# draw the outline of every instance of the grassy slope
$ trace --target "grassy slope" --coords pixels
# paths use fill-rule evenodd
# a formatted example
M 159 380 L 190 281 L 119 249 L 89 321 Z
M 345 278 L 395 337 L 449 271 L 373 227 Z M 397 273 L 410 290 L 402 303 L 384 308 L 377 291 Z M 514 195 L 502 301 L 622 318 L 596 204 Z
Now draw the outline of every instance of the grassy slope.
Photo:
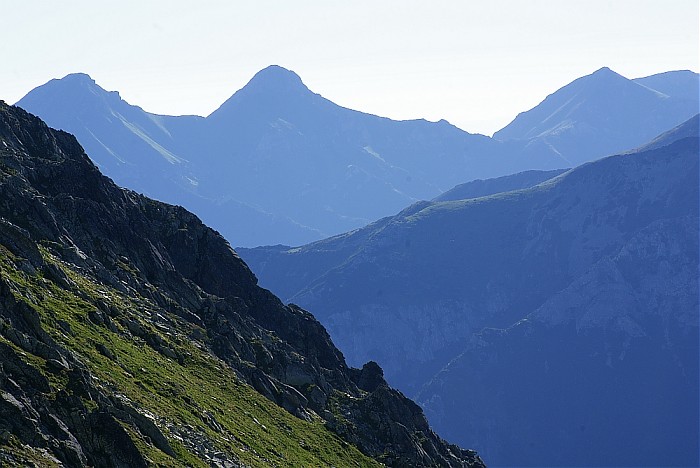
M 327 430 L 321 420 L 308 422 L 296 418 L 263 397 L 237 377 L 233 371 L 207 351 L 205 345 L 187 337 L 197 335 L 195 327 L 144 298 L 126 295 L 96 282 L 72 265 L 62 262 L 45 247 L 41 248 L 44 260 L 62 269 L 76 286 L 65 290 L 37 273 L 26 273 L 18 268 L 21 261 L 0 245 L 0 275 L 10 285 L 15 297 L 29 304 L 39 313 L 43 329 L 60 345 L 74 352 L 106 394 L 112 394 L 129 403 L 154 422 L 167 439 L 174 452 L 174 457 L 160 450 L 135 427 L 124 426 L 152 465 L 167 466 L 187 465 L 206 466 L 202 453 L 216 459 L 218 453 L 237 458 L 248 466 L 376 466 L 375 462 Z M 49 399 L 65 386 L 65 376 L 60 372 L 50 372 L 44 359 L 28 354 L 0 336 L 3 342 L 13 347 L 48 378 L 51 384 Z M 41 461 L 42 466 L 52 461 L 35 449 L 19 445 L 9 436 L 0 441 L 0 452 L 13 453 L 16 460 Z M 84 402 L 88 408 L 97 407 L 95 402 Z

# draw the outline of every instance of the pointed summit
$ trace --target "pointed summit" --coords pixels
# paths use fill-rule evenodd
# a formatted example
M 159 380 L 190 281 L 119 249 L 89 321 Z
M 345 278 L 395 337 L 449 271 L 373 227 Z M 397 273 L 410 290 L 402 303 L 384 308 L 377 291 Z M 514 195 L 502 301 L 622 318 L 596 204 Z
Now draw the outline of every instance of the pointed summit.
M 46 106 L 48 102 L 53 102 L 54 106 L 76 105 L 76 102 L 83 102 L 89 95 L 93 99 L 97 96 L 107 97 L 110 93 L 99 86 L 91 76 L 85 73 L 73 73 L 67 75 L 60 79 L 52 79 L 43 85 L 39 86 L 31 91 L 15 104 L 33 113 L 37 108 Z M 53 124 L 50 118 L 48 124 Z
M 234 94 L 234 96 L 245 96 L 274 95 L 276 99 L 286 95 L 303 95 L 311 93 L 298 75 L 292 71 L 277 65 L 271 65 L 256 73 L 246 85 Z
M 278 65 L 271 65 L 256 73 L 244 88 L 252 87 L 256 89 L 265 88 L 271 90 L 292 90 L 296 88 L 300 88 L 305 90 L 309 90 L 303 83 L 300 77 L 294 72 Z
M 117 91 L 108 91 L 98 85 L 90 75 L 83 73 L 71 73 L 60 79 L 53 79 L 29 92 L 16 105 L 42 118 L 49 126 L 75 134 L 93 161 L 102 171 L 106 172 L 119 184 L 146 191 L 145 187 L 133 183 L 140 176 L 133 171 L 133 167 L 147 165 L 152 171 L 164 164 L 178 164 L 184 161 L 177 153 L 167 125 L 168 117 L 153 115 L 123 100 Z
M 501 140 L 518 139 L 539 141 L 556 151 L 570 166 L 635 147 L 653 138 L 660 133 L 681 123 L 697 113 L 697 105 L 691 101 L 683 102 L 622 76 L 606 66 L 588 75 L 578 78 L 545 98 L 539 105 L 528 111 L 520 114 L 507 126 L 494 134 L 494 138 Z
M 88 74 L 81 72 L 77 72 L 75 73 L 71 73 L 65 76 L 59 80 L 50 80 L 53 81 L 62 81 L 65 83 L 71 83 L 92 84 L 96 84 L 95 80 Z
M 591 83 L 609 83 L 617 81 L 630 83 L 632 81 L 608 67 L 604 66 L 587 75 L 582 76 L 576 79 L 556 92 L 555 94 L 571 88 L 576 89 L 584 84 Z
M 237 113 L 236 109 L 251 108 L 266 109 L 270 110 L 275 109 L 274 113 L 283 108 L 295 108 L 315 94 L 309 90 L 298 75 L 292 71 L 277 65 L 271 65 L 257 72 L 250 81 L 209 116 L 213 120 L 219 120 L 232 113 Z
M 606 66 L 604 66 L 594 72 L 590 75 L 588 76 L 622 76 Z
M 85 73 L 71 73 L 60 79 L 53 79 L 31 91 L 19 101 L 16 105 L 43 118 L 52 127 L 68 131 L 75 131 L 67 123 L 63 114 L 67 108 L 77 109 L 84 119 L 88 116 L 106 108 L 111 108 L 120 104 L 121 100 L 118 92 L 109 92 L 99 86 L 91 76 Z

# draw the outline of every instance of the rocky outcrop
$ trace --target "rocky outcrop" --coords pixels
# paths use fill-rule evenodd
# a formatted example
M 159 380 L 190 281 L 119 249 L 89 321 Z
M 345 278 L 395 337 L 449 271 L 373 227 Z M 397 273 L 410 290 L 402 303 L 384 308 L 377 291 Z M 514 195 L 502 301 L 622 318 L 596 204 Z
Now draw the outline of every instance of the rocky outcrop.
M 68 465 L 139 466 L 151 463 L 144 454 L 144 444 L 163 456 L 182 457 L 171 445 L 175 442 L 201 460 L 227 460 L 231 467 L 238 463 L 235 454 L 213 449 L 212 434 L 225 430 L 212 412 L 196 411 L 207 430 L 185 430 L 163 415 L 149 413 L 136 402 L 120 397 L 119 380 L 108 385 L 95 381 L 93 364 L 80 359 L 88 350 L 71 348 L 77 339 L 71 327 L 86 326 L 96 333 L 93 347 L 107 366 L 118 365 L 128 376 L 142 372 L 125 364 L 132 345 L 143 346 L 166 361 L 198 373 L 191 360 L 202 351 L 225 363 L 239 378 L 285 410 L 312 423 L 320 421 L 366 455 L 391 465 L 432 466 L 481 466 L 476 454 L 447 444 L 431 431 L 418 407 L 399 393 L 389 389 L 377 369 L 359 371 L 349 368 L 324 329 L 311 314 L 295 306 L 286 306 L 269 291 L 259 288 L 255 277 L 222 237 L 184 209 L 160 203 L 119 188 L 97 170 L 71 135 L 49 129 L 39 120 L 20 109 L 1 104 L 0 115 L 0 242 L 7 271 L 2 290 L 3 347 L 2 416 L 0 422 L 8 433 L 7 446 L 17 445 Z M 63 305 L 54 312 L 44 305 L 52 297 L 66 294 L 66 311 L 78 304 L 86 311 L 83 320 L 71 323 L 75 316 L 59 319 Z M 61 385 L 54 383 L 35 365 L 27 364 L 22 352 L 35 356 L 60 375 Z M 160 391 L 174 392 L 189 408 L 203 405 L 177 391 L 153 382 Z M 340 418 L 333 409 L 348 406 L 353 410 Z M 382 421 L 381 428 L 367 422 L 370 416 Z M 55 390 L 64 384 L 73 390 L 65 394 Z M 144 386 L 149 380 L 145 377 L 134 384 Z
M 0 333 L 10 343 L 0 342 L 0 432 L 3 445 L 10 443 L 27 445 L 37 450 L 38 461 L 61 463 L 71 466 L 86 466 L 145 467 L 148 463 L 120 422 L 129 422 L 143 427 L 162 450 L 173 453 L 163 434 L 150 421 L 139 418 L 136 410 L 120 402 L 99 388 L 83 364 L 68 350 L 59 345 L 43 330 L 37 312 L 26 303 L 15 300 L 8 283 L 3 278 L 0 282 Z M 49 379 L 38 367 L 27 361 L 27 353 L 46 359 L 48 375 L 61 375 L 64 379 L 64 388 L 52 394 Z M 20 465 L 29 461 L 2 453 L 5 462 Z M 90 411 L 86 405 L 88 401 L 97 407 L 97 411 Z

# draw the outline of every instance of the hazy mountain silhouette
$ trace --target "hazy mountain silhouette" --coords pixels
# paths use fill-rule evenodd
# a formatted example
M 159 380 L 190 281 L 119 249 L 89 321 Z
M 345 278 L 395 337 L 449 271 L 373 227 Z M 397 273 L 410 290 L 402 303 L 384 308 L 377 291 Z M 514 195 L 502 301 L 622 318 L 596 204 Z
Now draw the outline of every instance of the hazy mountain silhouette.
M 33 90 L 17 104 L 45 119 L 52 126 L 74 133 L 101 169 L 119 184 L 164 201 L 180 204 L 194 211 L 236 245 L 288 244 L 297 245 L 360 227 L 422 199 L 431 199 L 457 185 L 474 179 L 495 177 L 532 169 L 570 168 L 572 159 L 556 153 L 560 148 L 543 138 L 498 141 L 482 135 L 472 135 L 447 123 L 421 120 L 396 121 L 340 107 L 308 89 L 294 72 L 273 65 L 260 72 L 208 117 L 155 115 L 123 101 L 116 92 L 107 92 L 86 75 L 78 74 L 52 81 Z M 620 76 L 617 80 L 605 80 L 592 92 L 604 95 L 618 81 L 628 82 L 655 97 L 642 101 L 639 114 L 674 114 L 659 121 L 684 120 L 686 111 L 681 107 L 657 107 L 657 94 Z M 598 156 L 639 145 L 642 140 L 620 149 L 620 141 L 632 140 L 597 133 Z M 628 124 L 628 134 L 640 133 L 637 120 Z M 577 135 L 565 135 L 575 146 L 581 143 Z M 605 107 L 594 115 L 608 113 Z
M 694 81 L 695 99 L 690 99 L 693 77 L 684 73 L 672 72 L 632 81 L 607 68 L 602 68 L 592 74 L 580 78 L 550 95 L 536 107 L 520 114 L 508 125 L 494 134 L 494 138 L 501 140 L 525 140 L 532 143 L 537 142 L 548 146 L 559 154 L 573 167 L 582 163 L 639 146 L 662 132 L 674 127 L 698 113 L 698 75 L 694 73 Z M 672 96 L 647 87 L 658 84 L 662 89 L 675 91 Z
M 165 171 L 171 165 L 181 171 L 187 160 L 180 152 L 172 136 L 172 127 L 192 125 L 203 119 L 193 116 L 171 117 L 151 114 L 122 100 L 118 92 L 108 92 L 101 88 L 86 74 L 76 73 L 59 80 L 55 79 L 33 90 L 17 104 L 21 107 L 35 110 L 50 125 L 60 129 L 77 128 L 81 130 L 81 141 L 98 167 L 110 175 L 117 183 L 146 191 L 159 192 L 166 189 L 162 186 L 183 181 L 163 179 L 156 176 L 177 174 L 175 170 Z
M 488 158 L 500 145 L 481 135 L 471 135 L 448 124 L 419 121 L 398 122 L 343 108 L 308 90 L 296 74 L 280 67 L 272 66 L 260 72 L 244 87 L 207 118 L 207 145 L 197 161 L 212 171 L 206 177 L 212 187 L 226 185 L 235 199 L 258 205 L 271 212 L 282 213 L 306 226 L 314 226 L 326 235 L 357 227 L 397 210 L 418 199 L 431 197 L 451 187 L 469 172 L 482 173 L 491 171 Z M 222 154 L 221 148 L 229 148 L 229 155 Z
M 195 155 L 201 153 L 201 142 L 204 138 L 205 119 L 197 116 L 163 116 L 149 113 L 122 100 L 118 93 L 105 91 L 87 75 L 78 73 L 69 75 L 59 80 L 53 80 L 35 89 L 19 101 L 18 105 L 42 117 L 50 126 L 74 133 L 98 167 L 120 185 L 158 199 L 188 207 L 231 239 L 238 238 L 243 244 L 249 241 L 252 234 L 264 239 L 267 233 L 279 231 L 286 233 L 289 239 L 295 240 L 319 238 L 320 234 L 312 228 L 304 227 L 282 215 L 267 212 L 256 206 L 233 199 L 225 193 L 211 195 L 208 190 L 202 190 L 201 168 L 191 163 L 184 154 Z
M 698 102 L 700 99 L 700 74 L 687 70 L 680 70 L 678 71 L 672 71 L 656 74 L 641 78 L 637 78 L 633 80 L 635 82 L 660 92 L 670 97 L 688 100 Z
M 528 188 L 543 182 L 563 173 L 567 169 L 559 169 L 548 171 L 528 171 L 506 176 L 484 180 L 480 179 L 461 184 L 433 199 L 435 202 L 457 200 L 482 197 L 504 192 Z
M 420 120 L 399 122 L 343 108 L 308 90 L 296 73 L 273 65 L 257 73 L 251 81 L 206 118 L 191 116 L 174 117 L 151 114 L 122 100 L 116 92 L 106 92 L 85 74 L 75 74 L 40 86 L 19 101 L 18 105 L 44 118 L 50 125 L 76 134 L 100 168 L 122 185 L 153 197 L 190 208 L 237 245 L 254 245 L 283 242 L 298 244 L 361 226 L 423 198 L 430 198 L 466 179 L 496 175 L 505 171 L 504 145 L 481 135 L 471 135 L 443 121 L 435 123 Z
M 374 359 L 384 367 L 388 380 L 411 395 L 418 393 L 434 425 L 454 439 L 477 447 L 492 463 L 584 465 L 612 464 L 693 464 L 697 455 L 697 298 L 698 161 L 698 128 L 692 136 L 670 131 L 663 147 L 609 157 L 581 166 L 531 188 L 466 200 L 419 203 L 359 230 L 297 248 L 274 247 L 238 250 L 266 288 L 314 312 L 351 363 Z M 508 330 L 501 341 L 473 336 L 485 327 Z M 527 316 L 546 323 L 533 328 L 509 328 Z M 553 382 L 540 397 L 532 394 L 545 376 Z M 654 398 L 667 400 L 658 411 L 646 407 Z M 483 404 L 482 417 L 466 417 L 467 412 Z M 577 402 L 568 414 L 563 406 L 568 400 Z M 678 416 L 679 425 L 671 430 L 668 422 Z M 549 377 L 541 374 L 556 361 Z M 585 315 L 585 327 L 576 321 Z
M 684 123 L 664 133 L 645 145 L 643 145 L 637 150 L 648 150 L 663 147 L 675 141 L 688 137 L 698 136 L 698 130 L 700 127 L 700 115 L 696 114 L 696 115 Z

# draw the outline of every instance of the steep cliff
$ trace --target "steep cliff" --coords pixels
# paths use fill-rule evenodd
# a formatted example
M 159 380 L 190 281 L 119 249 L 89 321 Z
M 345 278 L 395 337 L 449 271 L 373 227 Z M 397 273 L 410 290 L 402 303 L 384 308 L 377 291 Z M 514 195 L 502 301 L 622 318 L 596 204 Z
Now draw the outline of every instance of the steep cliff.
M 4 462 L 21 465 L 28 463 L 107 466 L 186 465 L 250 466 L 369 465 L 378 462 L 396 466 L 482 466 L 476 454 L 446 443 L 431 431 L 419 407 L 388 386 L 379 367 L 370 362 L 361 369 L 350 369 L 322 326 L 306 311 L 282 304 L 274 295 L 256 285 L 257 280 L 224 239 L 184 209 L 154 201 L 117 187 L 96 169 L 72 135 L 52 130 L 25 111 L 2 104 L 0 110 L 0 350 L 3 356 L 0 380 L 0 456 Z

